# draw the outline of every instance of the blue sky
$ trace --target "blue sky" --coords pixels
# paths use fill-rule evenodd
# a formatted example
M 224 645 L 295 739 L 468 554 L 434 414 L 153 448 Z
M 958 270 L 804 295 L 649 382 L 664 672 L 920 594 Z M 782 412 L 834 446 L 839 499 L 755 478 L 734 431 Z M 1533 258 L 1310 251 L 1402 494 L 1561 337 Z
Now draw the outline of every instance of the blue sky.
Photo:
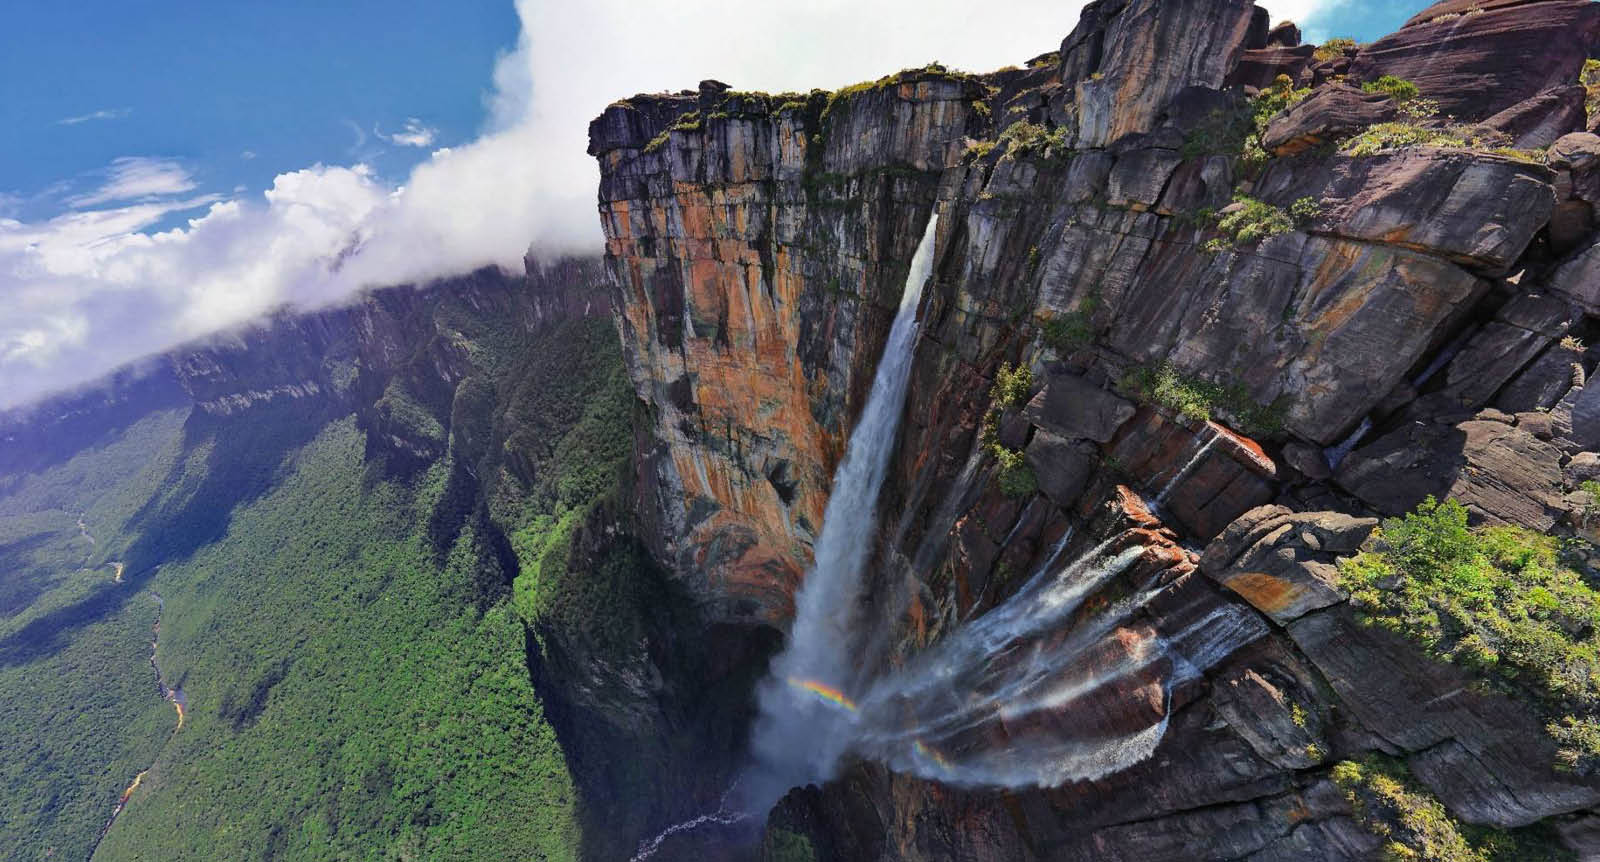
M 376 135 L 400 133 L 411 118 L 434 130 L 435 144 L 457 144 L 475 137 L 485 117 L 484 103 L 497 55 L 515 46 L 518 18 L 509 0 L 343 0 L 339 2 L 196 0 L 78 0 L 10 4 L 0 42 L 0 191 L 16 196 L 14 217 L 26 219 L 50 215 L 64 197 L 97 185 L 113 159 L 132 156 L 172 158 L 190 170 L 197 191 L 228 194 L 236 187 L 266 189 L 278 173 L 312 164 L 366 162 L 383 176 L 403 177 L 430 149 L 392 144 Z
M 248 321 L 285 304 L 309 309 L 343 301 L 367 286 L 424 282 L 490 264 L 519 269 L 530 247 L 540 256 L 598 251 L 602 240 L 595 208 L 596 163 L 585 154 L 587 123 L 611 101 L 637 93 L 679 89 L 713 76 L 742 89 L 778 91 L 837 87 L 936 60 L 973 72 L 994 69 L 1053 50 L 1077 22 L 1079 4 L 1066 0 L 871 0 L 317 0 L 76 0 L 9 3 L 0 48 L 0 409 L 90 381 L 119 365 Z M 1396 27 L 1423 4 L 1352 0 L 1284 0 L 1268 5 L 1277 19 L 1296 18 L 1313 41 L 1337 35 L 1371 39 Z
M 1365 42 L 1375 40 L 1396 30 L 1414 14 L 1430 4 L 1423 2 L 1395 2 L 1391 0 L 1343 0 L 1343 2 L 1318 4 L 1311 13 L 1298 22 L 1308 39 L 1324 40 L 1335 37 L 1349 37 Z M 1270 10 L 1273 5 L 1269 2 L 1264 4 Z

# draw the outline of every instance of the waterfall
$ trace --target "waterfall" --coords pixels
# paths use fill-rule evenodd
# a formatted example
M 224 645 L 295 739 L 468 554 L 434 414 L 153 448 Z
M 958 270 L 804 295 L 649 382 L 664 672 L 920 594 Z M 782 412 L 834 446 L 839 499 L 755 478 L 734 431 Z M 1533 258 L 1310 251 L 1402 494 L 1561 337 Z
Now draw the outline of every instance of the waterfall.
M 1158 511 L 1164 506 L 1167 499 L 1176 486 L 1192 472 L 1216 443 L 1220 435 L 1218 432 L 1213 431 L 1212 436 L 1186 461 L 1166 484 L 1151 503 L 1149 508 Z
M 790 787 L 828 778 L 849 742 L 854 719 L 855 613 L 876 522 L 876 505 L 903 410 L 917 330 L 916 311 L 933 263 L 933 249 L 938 217 L 932 214 L 911 262 L 900 303 L 865 406 L 835 474 L 812 566 L 797 595 L 795 617 L 786 649 L 774 660 L 769 678 L 759 687 L 759 716 L 753 731 L 752 748 L 756 762 L 743 793 L 750 810 L 763 813 Z
M 1030 580 L 1006 601 L 958 627 L 901 666 L 870 678 L 863 672 L 863 650 L 880 628 L 858 618 L 866 566 L 875 543 L 877 504 L 904 408 L 917 330 L 916 311 L 931 268 L 937 215 L 931 216 L 911 264 L 901 299 L 868 398 L 836 471 L 811 569 L 800 587 L 788 643 L 757 690 L 759 712 L 752 729 L 751 764 L 715 810 L 670 827 L 641 846 L 635 860 L 647 859 L 668 839 L 690 830 L 755 826 L 789 788 L 831 779 L 846 755 L 872 758 L 902 772 L 957 785 L 1046 788 L 1109 774 L 1151 756 L 1166 734 L 1175 689 L 1266 632 L 1259 620 L 1223 607 L 1165 635 L 1135 616 L 1164 587 L 1153 580 L 1106 592 L 1146 551 L 1138 544 L 1113 552 L 1114 536 L 1056 568 L 1073 535 L 1070 529 L 1053 545 Z M 1178 469 L 1156 498 L 1160 504 L 1218 442 L 1215 432 Z

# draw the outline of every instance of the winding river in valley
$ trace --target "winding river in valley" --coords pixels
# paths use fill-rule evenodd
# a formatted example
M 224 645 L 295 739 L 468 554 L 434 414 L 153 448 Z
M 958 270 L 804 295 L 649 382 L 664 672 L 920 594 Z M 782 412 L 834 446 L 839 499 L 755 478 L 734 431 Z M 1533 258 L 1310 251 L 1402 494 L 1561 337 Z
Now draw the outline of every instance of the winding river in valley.
M 168 739 L 183 728 L 186 718 L 187 701 L 181 686 L 169 686 L 158 662 L 158 653 L 161 619 L 165 609 L 161 594 L 151 591 L 158 607 L 152 629 L 151 651 L 149 661 L 154 673 L 157 690 L 162 698 L 173 704 L 176 714 L 176 723 Z M 109 817 L 99 832 L 91 850 L 90 859 L 116 820 L 149 773 L 151 767 L 147 767 L 137 773 L 121 794 Z M 88 529 L 84 516 L 80 515 L 76 523 L 82 537 L 93 546 L 97 543 Z M 113 583 L 123 584 L 125 564 L 119 560 L 106 563 L 114 568 Z

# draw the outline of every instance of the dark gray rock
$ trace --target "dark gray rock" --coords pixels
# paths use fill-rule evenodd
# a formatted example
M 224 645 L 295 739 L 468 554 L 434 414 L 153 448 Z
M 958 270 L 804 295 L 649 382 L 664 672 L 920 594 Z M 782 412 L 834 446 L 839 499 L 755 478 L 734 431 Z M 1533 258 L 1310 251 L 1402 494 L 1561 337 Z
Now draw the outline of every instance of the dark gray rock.
M 1585 88 L 1574 83 L 1545 91 L 1516 105 L 1511 106 L 1483 121 L 1482 126 L 1508 136 L 1512 147 L 1524 149 L 1539 149 L 1548 147 L 1566 134 L 1583 131 L 1587 120 Z
M 1322 674 L 1352 718 L 1407 756 L 1413 772 L 1457 815 L 1469 821 L 1511 828 L 1600 803 L 1600 786 L 1557 771 L 1555 745 L 1531 711 L 1504 696 L 1482 693 L 1469 675 L 1455 667 L 1428 659 L 1411 643 L 1381 627 L 1360 625 L 1346 607 L 1313 613 L 1289 625 L 1289 635 Z
M 1256 195 L 1285 207 L 1306 196 L 1325 204 L 1315 229 L 1349 238 L 1401 246 L 1440 255 L 1474 267 L 1501 271 L 1511 266 L 1548 221 L 1555 202 L 1549 169 L 1512 159 L 1458 151 L 1416 149 L 1368 157 L 1341 157 L 1328 160 L 1322 167 L 1310 170 L 1291 161 L 1273 162 L 1260 184 Z
M 1409 513 L 1427 496 L 1460 499 L 1479 520 L 1517 524 L 1544 532 L 1555 525 L 1561 506 L 1561 452 L 1551 444 L 1540 440 L 1526 430 L 1497 422 L 1470 420 L 1453 426 L 1413 421 L 1352 452 L 1336 471 L 1335 482 L 1385 515 Z
M 1025 453 L 1026 461 L 1033 469 L 1041 491 L 1058 505 L 1065 507 L 1076 504 L 1084 489 L 1099 467 L 1098 450 L 1091 444 L 1082 440 L 1072 440 L 1042 430 L 1036 432 Z
M 1565 340 L 1550 345 L 1531 363 L 1511 380 L 1501 391 L 1494 402 L 1496 407 L 1506 412 L 1519 413 L 1535 410 L 1550 410 L 1573 385 L 1575 377 L 1581 382 L 1584 351 L 1576 349 L 1577 345 Z
M 1575 302 L 1589 315 L 1600 315 L 1600 243 L 1595 243 L 1569 257 L 1549 279 L 1549 288 Z
M 1135 408 L 1132 403 L 1075 375 L 1063 373 L 1049 375 L 1043 389 L 1033 397 L 1023 411 L 1023 416 L 1039 427 L 1065 438 L 1081 438 L 1103 443 L 1110 440 L 1121 426 L 1134 416 Z
M 1317 88 L 1309 97 L 1273 118 L 1262 136 L 1262 147 L 1280 156 L 1293 155 L 1348 136 L 1377 123 L 1393 120 L 1399 113 L 1395 103 L 1386 94 L 1365 92 L 1358 88 L 1344 84 L 1330 84 Z
M 1600 450 L 1600 385 L 1584 387 L 1577 391 L 1577 395 L 1571 409 L 1570 430 L 1564 433 L 1585 450 Z M 1554 417 L 1552 421 L 1560 421 Z
M 1557 339 L 1564 335 L 1571 323 L 1568 302 L 1556 296 L 1524 293 L 1515 297 L 1498 311 L 1495 318 L 1475 333 L 1444 369 L 1445 393 L 1465 407 L 1474 407 L 1486 403 L 1508 381 Z

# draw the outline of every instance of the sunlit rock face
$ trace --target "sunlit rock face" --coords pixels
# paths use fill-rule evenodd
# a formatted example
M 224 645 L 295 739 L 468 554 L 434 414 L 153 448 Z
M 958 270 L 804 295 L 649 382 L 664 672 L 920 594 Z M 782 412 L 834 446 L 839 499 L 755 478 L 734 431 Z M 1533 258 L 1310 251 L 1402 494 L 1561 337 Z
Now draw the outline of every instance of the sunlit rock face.
M 708 81 L 699 97 L 646 97 L 612 106 L 591 128 L 591 149 L 605 165 L 601 205 L 621 336 L 637 390 L 652 407 L 658 443 L 646 463 L 652 506 L 662 522 L 660 553 L 733 618 L 777 622 L 788 616 L 793 591 L 819 530 L 833 466 L 841 455 L 850 419 L 860 409 L 923 222 L 932 205 L 939 171 L 961 158 L 966 133 L 975 130 L 980 84 L 931 73 L 841 99 L 826 109 L 829 137 L 815 136 L 824 106 L 815 100 L 783 105 L 770 97 L 723 93 Z M 672 131 L 667 124 L 701 104 L 705 118 L 696 131 Z
M 852 649 L 859 672 L 851 703 L 883 705 L 883 729 L 858 745 L 834 783 L 793 794 L 773 812 L 772 827 L 806 834 L 822 858 L 1186 859 L 1201 836 L 1219 859 L 1367 858 L 1377 847 L 1328 777 L 1334 761 L 1378 750 L 1403 759 L 1458 818 L 1507 826 L 1582 813 L 1600 802 L 1593 780 L 1554 774 L 1544 737 L 1521 738 L 1511 701 L 1445 698 L 1454 676 L 1424 673 L 1404 641 L 1341 635 L 1350 615 L 1335 572 L 1381 517 L 1407 510 L 1430 493 L 1460 496 L 1482 522 L 1581 530 L 1574 489 L 1600 401 L 1582 394 L 1592 361 L 1596 148 L 1568 94 L 1600 19 L 1594 4 L 1505 2 L 1436 10 L 1375 45 L 1323 54 L 1246 2 L 1105 0 L 1091 4 L 1059 50 L 1018 67 L 976 76 L 930 67 L 832 93 L 753 95 L 707 80 L 696 91 L 636 96 L 610 106 L 590 127 L 617 325 L 651 432 L 639 438 L 639 509 L 656 557 L 719 619 L 788 628 L 848 435 L 855 429 L 927 213 L 940 214 L 905 409 L 882 494 Z M 1088 588 L 1082 608 L 1017 643 L 1057 659 L 1041 691 L 1095 690 L 1094 698 L 984 698 L 1032 675 L 1021 665 L 962 657 L 963 638 L 1019 606 L 1038 584 L 1104 548 L 1140 550 L 1136 562 Z M 1410 77 L 1461 118 L 1484 122 L 1478 146 L 1391 145 L 1357 156 L 1348 138 L 1407 116 L 1391 98 L 1359 88 L 1382 73 Z M 1075 728 L 1106 741 L 1158 727 L 1147 752 L 1044 780 L 1000 756 L 1056 751 Z M 972 682 L 960 731 L 935 740 L 944 707 L 897 690 L 898 674 L 944 649 Z M 1244 153 L 1259 88 L 1282 83 L 1311 91 L 1261 124 L 1260 153 Z M 1183 647 L 1200 620 L 1260 633 Z M 1400 734 L 1396 726 L 1460 720 L 1468 728 L 1452 748 L 1434 731 Z M 1031 372 L 1018 398 L 995 393 L 1004 365 Z M 1132 598 L 1128 619 L 1108 623 L 1100 612 Z M 1052 651 L 1094 629 L 1083 650 Z

